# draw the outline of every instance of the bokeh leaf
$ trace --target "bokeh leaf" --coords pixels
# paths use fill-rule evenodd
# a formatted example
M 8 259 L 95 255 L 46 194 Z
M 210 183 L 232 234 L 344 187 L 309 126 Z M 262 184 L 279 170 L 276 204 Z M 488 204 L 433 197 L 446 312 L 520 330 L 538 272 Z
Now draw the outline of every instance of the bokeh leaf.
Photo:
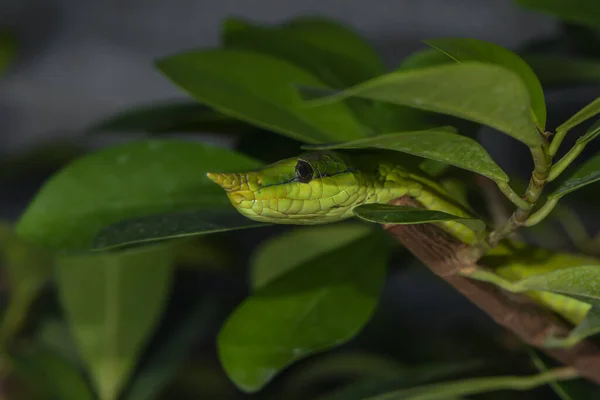
M 556 132 L 561 131 L 565 132 L 569 131 L 576 126 L 582 123 L 600 113 L 600 96 L 593 101 L 580 110 L 557 128 L 556 127 Z
M 590 83 L 595 83 L 600 82 L 600 61 L 596 59 L 576 57 L 570 57 L 558 55 L 532 54 L 527 54 L 522 56 L 534 71 L 544 86 Z
M 92 246 L 93 250 L 106 250 L 128 245 L 153 242 L 198 235 L 216 233 L 251 228 L 268 227 L 270 224 L 253 221 L 238 213 L 233 207 L 229 210 L 200 209 L 177 213 L 161 214 L 124 220 L 101 230 L 94 240 Z
M 11 363 L 14 373 L 32 387 L 38 393 L 51 399 L 70 400 L 94 400 L 97 398 L 85 378 L 84 374 L 76 366 L 71 364 L 59 355 L 51 350 L 42 346 L 33 344 L 22 349 L 13 356 Z
M 425 48 L 414 52 L 404 59 L 397 68 L 402 70 L 415 69 L 430 67 L 453 63 L 453 60 L 446 55 L 435 49 L 429 48 Z
M 16 53 L 16 42 L 15 38 L 11 32 L 4 30 L 0 30 L 0 77 L 7 70 Z
M 61 303 L 81 356 L 85 363 L 101 400 L 114 400 L 118 398 L 151 334 L 160 319 L 169 290 L 173 263 L 173 254 L 168 246 L 141 248 L 122 252 L 87 255 L 65 256 L 58 260 L 56 279 Z
M 387 204 L 366 204 L 358 206 L 353 209 L 355 215 L 364 220 L 371 222 L 385 224 L 421 224 L 448 221 L 454 221 L 464 225 L 476 232 L 480 233 L 485 231 L 486 227 L 484 222 L 478 219 L 461 217 L 439 211 L 405 206 L 399 206 Z
M 600 4 L 594 0 L 515 0 L 520 6 L 555 16 L 566 21 L 571 21 L 580 24 L 596 27 L 600 27 Z
M 425 43 L 437 49 L 456 61 L 460 62 L 479 61 L 498 65 L 506 68 L 514 72 L 520 76 L 528 90 L 531 101 L 531 108 L 541 129 L 545 129 L 546 119 L 546 108 L 543 89 L 539 80 L 531 68 L 521 57 L 509 50 L 499 45 L 481 40 L 469 38 L 443 38 L 437 39 L 426 40 Z
M 493 160 L 484 148 L 474 140 L 464 136 L 441 129 L 433 129 L 421 131 L 412 131 L 389 134 L 364 139 L 332 144 L 305 146 L 316 149 L 356 149 L 373 148 L 398 151 L 441 162 L 481 174 L 495 181 L 508 182 L 508 176 Z
M 131 385 L 126 391 L 123 397 L 124 400 L 145 400 L 155 398 L 175 376 L 181 366 L 187 358 L 194 344 L 198 342 L 209 330 L 210 325 L 216 316 L 217 304 L 214 297 L 207 297 L 200 302 L 177 323 L 170 327 L 170 333 L 165 340 L 153 349 L 150 355 L 141 368 L 134 376 Z
M 513 72 L 496 65 L 474 62 L 453 64 L 421 69 L 401 70 L 384 75 L 343 91 L 335 91 L 330 89 L 302 87 L 301 91 L 315 108 L 354 96 L 389 102 L 450 115 L 485 124 L 509 135 L 531 147 L 541 146 L 542 140 L 531 117 L 529 94 L 522 80 Z
M 223 191 L 206 177 L 206 173 L 214 170 L 232 172 L 257 168 L 260 163 L 233 151 L 181 140 L 147 140 L 111 147 L 83 157 L 68 165 L 50 179 L 46 183 L 25 211 L 16 227 L 17 234 L 34 243 L 56 249 L 77 250 L 91 248 L 94 237 L 100 230 L 122 220 L 170 212 L 180 212 L 191 209 L 220 207 L 228 209 L 231 205 Z
M 225 50 L 190 51 L 159 60 L 157 66 L 169 79 L 192 95 L 199 101 L 225 114 L 265 129 L 283 134 L 300 141 L 312 143 L 330 140 L 351 139 L 363 137 L 367 134 L 352 113 L 344 104 L 336 104 L 317 109 L 306 107 L 293 85 L 303 85 L 325 87 L 323 83 L 308 72 L 283 60 L 263 54 L 240 50 Z
M 218 336 L 218 346 L 221 362 L 230 379 L 244 392 L 254 392 L 260 389 L 285 367 L 298 360 L 320 351 L 337 346 L 349 340 L 361 330 L 375 309 L 384 280 L 389 247 L 381 239 L 379 232 L 345 245 L 304 263 L 258 290 L 241 304 L 228 319 Z
M 600 178 L 600 154 L 597 154 L 588 160 L 560 184 L 552 193 L 548 195 L 548 199 L 560 199 L 565 195 L 592 183 L 597 182 Z
M 157 134 L 175 132 L 207 132 L 212 133 L 241 134 L 258 130 L 257 128 L 218 112 L 203 105 L 190 101 L 180 101 L 176 102 L 157 102 L 127 110 L 110 117 L 96 124 L 90 128 L 90 132 L 139 132 Z
M 372 232 L 369 226 L 360 224 L 338 224 L 329 226 L 307 227 L 301 228 L 281 234 L 261 243 L 252 255 L 251 264 L 251 284 L 254 290 L 260 289 L 280 277 L 311 260 L 367 235 Z

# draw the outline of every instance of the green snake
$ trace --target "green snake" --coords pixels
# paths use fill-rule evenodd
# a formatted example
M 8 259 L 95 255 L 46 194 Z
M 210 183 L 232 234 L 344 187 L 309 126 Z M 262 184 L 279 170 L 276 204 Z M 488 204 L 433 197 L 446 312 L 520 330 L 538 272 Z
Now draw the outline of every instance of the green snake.
M 410 195 L 427 209 L 439 211 L 471 219 L 474 215 L 468 208 L 452 198 L 442 185 L 426 175 L 418 166 L 419 158 L 406 155 L 389 154 L 385 152 L 367 153 L 323 151 L 313 151 L 296 157 L 284 159 L 253 171 L 237 173 L 208 173 L 207 176 L 225 190 L 230 201 L 237 211 L 251 220 L 277 224 L 316 225 L 337 222 L 354 216 L 353 208 L 363 204 L 385 204 L 397 198 Z M 574 323 L 580 322 L 589 309 L 589 305 L 571 298 L 544 292 L 530 292 L 532 297 Z M 476 234 L 466 226 L 453 220 L 438 223 L 441 227 L 466 244 L 475 244 L 477 240 Z M 516 264 L 503 269 L 498 269 L 497 273 L 505 278 L 517 280 L 549 267 Z

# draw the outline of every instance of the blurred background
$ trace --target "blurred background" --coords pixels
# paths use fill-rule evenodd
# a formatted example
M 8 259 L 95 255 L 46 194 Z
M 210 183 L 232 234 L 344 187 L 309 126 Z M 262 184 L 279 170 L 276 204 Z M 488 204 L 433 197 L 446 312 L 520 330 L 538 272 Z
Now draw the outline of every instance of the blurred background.
M 159 72 L 153 64 L 156 59 L 185 50 L 219 46 L 221 23 L 227 17 L 242 17 L 256 22 L 275 23 L 306 14 L 330 17 L 359 31 L 380 53 L 391 71 L 413 51 L 424 48 L 423 38 L 468 37 L 490 41 L 516 51 L 534 47 L 551 52 L 576 53 L 586 57 L 599 55 L 585 52 L 584 44 L 598 39 L 598 35 L 543 14 L 526 10 L 507 0 L 379 0 L 372 2 L 349 0 L 309 0 L 302 1 L 246 0 L 2 0 L 0 4 L 0 29 L 7 29 L 16 41 L 15 55 L 0 80 L 0 220 L 15 221 L 43 182 L 66 161 L 78 154 L 80 148 L 94 148 L 129 139 L 130 135 L 86 135 L 91 126 L 126 109 L 158 101 L 189 99 Z M 236 256 L 239 263 L 231 274 L 219 272 L 221 257 L 207 262 L 212 265 L 198 274 L 198 269 L 180 269 L 170 308 L 174 319 L 194 298 L 223 290 L 215 315 L 186 357 L 186 365 L 159 398 L 178 399 L 197 398 L 216 399 L 241 398 L 308 399 L 339 382 L 377 373 L 391 363 L 418 363 L 466 360 L 464 368 L 473 372 L 472 359 L 488 360 L 518 345 L 472 305 L 413 260 L 406 264 L 400 249 L 394 266 L 402 266 L 390 274 L 380 308 L 369 325 L 354 342 L 321 358 L 311 358 L 289 370 L 265 394 L 243 395 L 226 379 L 215 356 L 214 339 L 222 320 L 247 293 L 243 270 L 254 246 L 275 231 L 249 235 L 242 231 L 232 234 L 244 246 Z M 554 84 L 546 91 L 550 130 L 599 95 L 600 71 L 595 80 Z M 514 149 L 511 139 L 483 129 L 478 137 L 500 165 L 513 175 L 526 177 L 531 167 L 527 149 Z M 597 230 L 599 213 L 596 206 L 588 208 L 584 224 Z M 221 135 L 202 134 L 198 140 L 225 145 L 231 143 Z M 515 394 L 523 398 L 549 398 L 554 395 L 546 388 L 532 394 Z M 514 365 L 527 366 L 517 355 L 517 363 L 491 370 L 515 372 Z M 587 154 L 597 153 L 598 145 L 589 147 Z M 574 133 L 565 143 L 566 148 L 578 135 Z M 502 399 L 507 393 L 484 397 Z

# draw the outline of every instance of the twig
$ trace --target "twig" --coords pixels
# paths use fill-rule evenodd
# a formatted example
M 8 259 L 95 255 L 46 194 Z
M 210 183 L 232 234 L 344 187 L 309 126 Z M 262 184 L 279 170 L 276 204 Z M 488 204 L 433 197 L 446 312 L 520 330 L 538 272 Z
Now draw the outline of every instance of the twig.
M 535 303 L 526 296 L 507 293 L 492 285 L 468 279 L 459 275 L 458 270 L 468 267 L 477 267 L 477 259 L 472 252 L 472 248 L 458 241 L 452 236 L 434 224 L 399 225 L 387 224 L 383 228 L 393 236 L 437 275 L 441 277 L 501 325 L 515 334 L 526 343 L 538 348 L 553 358 L 576 369 L 583 377 L 600 384 L 600 349 L 591 341 L 585 340 L 573 347 L 566 349 L 550 349 L 542 347 L 545 340 L 550 335 L 566 336 L 572 328 L 559 319 L 549 310 Z M 406 196 L 391 202 L 392 204 L 419 207 L 422 206 L 412 198 Z

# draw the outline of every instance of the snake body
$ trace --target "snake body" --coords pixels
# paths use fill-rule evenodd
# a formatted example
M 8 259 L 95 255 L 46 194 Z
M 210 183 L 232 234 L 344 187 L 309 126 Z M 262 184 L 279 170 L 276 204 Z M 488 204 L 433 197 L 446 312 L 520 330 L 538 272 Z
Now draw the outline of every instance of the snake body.
M 424 174 L 418 167 L 418 159 L 412 156 L 382 153 L 344 153 L 329 151 L 317 151 L 303 154 L 299 156 L 282 160 L 253 171 L 238 173 L 207 173 L 208 178 L 221 186 L 238 212 L 252 220 L 278 224 L 314 225 L 336 222 L 352 217 L 354 208 L 360 205 L 377 203 L 384 204 L 403 196 L 411 196 L 425 208 L 468 218 L 473 217 L 472 213 L 458 201 L 454 200 L 442 186 Z M 564 296 L 543 292 L 530 292 L 530 296 L 536 301 L 552 309 L 573 323 L 579 323 L 584 318 L 590 308 L 589 304 Z M 560 268 L 564 263 L 552 264 L 517 263 L 496 270 L 498 274 L 509 280 L 518 280 L 533 274 L 546 272 L 550 269 Z M 476 234 L 462 223 L 445 221 L 438 224 L 463 243 L 472 244 L 477 242 Z

